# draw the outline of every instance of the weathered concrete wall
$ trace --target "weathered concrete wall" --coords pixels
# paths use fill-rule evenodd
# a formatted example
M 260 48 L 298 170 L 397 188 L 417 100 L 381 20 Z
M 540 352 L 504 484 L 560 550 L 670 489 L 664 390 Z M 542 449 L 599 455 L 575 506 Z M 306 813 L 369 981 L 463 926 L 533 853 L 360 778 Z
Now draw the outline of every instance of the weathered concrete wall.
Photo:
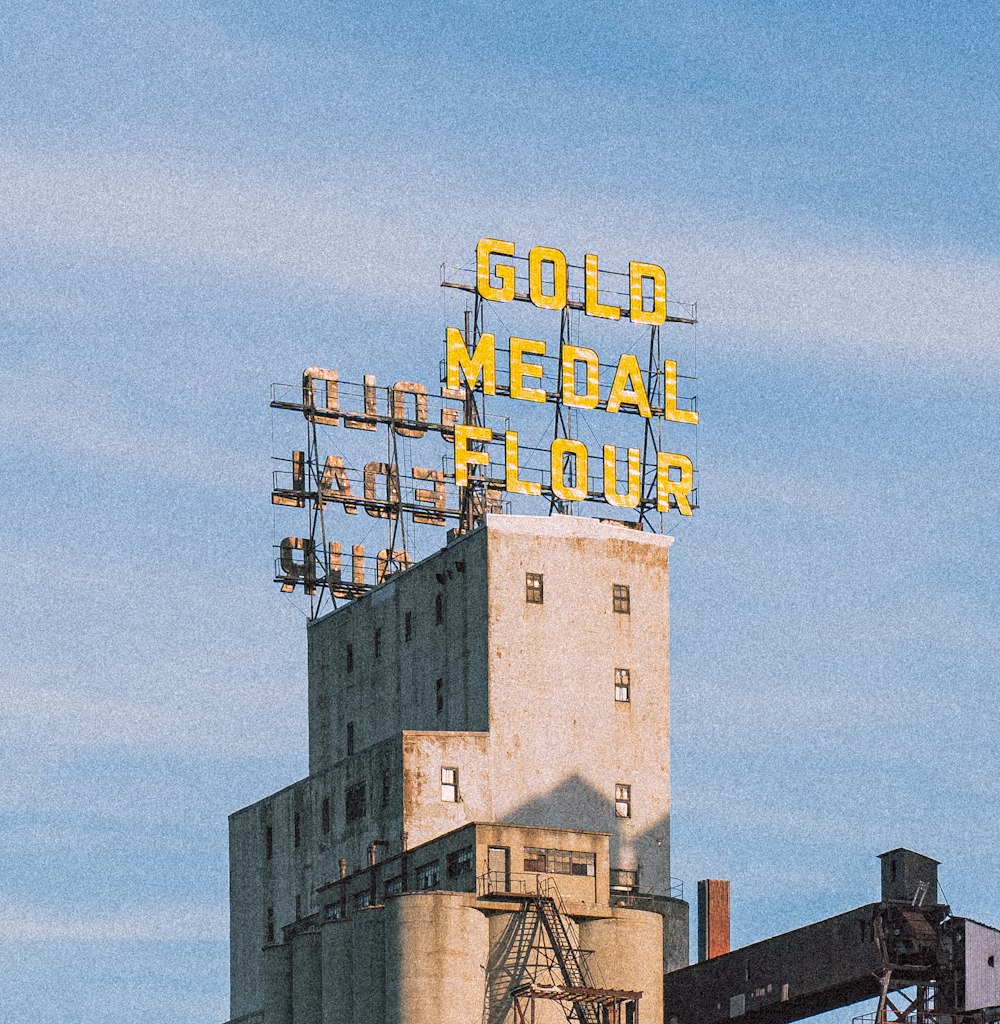
M 406 731 L 403 735 L 403 828 L 407 831 L 410 845 L 415 846 L 475 821 L 488 821 L 493 819 L 492 786 L 490 771 L 490 739 L 487 733 L 415 732 Z M 444 766 L 458 768 L 459 802 L 449 802 L 441 800 L 441 770 Z
M 262 963 L 262 1000 L 264 1024 L 293 1024 L 292 995 L 292 969 L 293 951 L 291 945 L 272 945 L 263 950 Z
M 489 566 L 490 726 L 494 812 L 499 821 L 611 832 L 612 867 L 638 871 L 641 891 L 669 894 L 669 689 L 668 552 L 671 538 L 627 530 L 580 518 L 494 517 L 488 519 Z M 543 573 L 544 603 L 525 602 L 525 573 Z M 613 612 L 612 585 L 621 583 L 630 587 L 630 614 Z M 631 817 L 615 815 L 615 784 L 631 786 Z M 615 668 L 630 669 L 630 702 L 615 701 Z
M 410 1024 L 417 1021 L 462 1021 L 476 1019 L 484 1000 L 484 964 L 488 953 L 489 925 L 486 915 L 467 905 L 469 900 L 461 894 L 421 893 L 401 896 L 390 900 L 386 908 L 386 961 L 397 966 L 387 976 L 385 1024 Z
M 658 913 L 626 909 L 616 909 L 612 919 L 583 919 L 579 924 L 580 946 L 594 950 L 594 957 L 600 969 L 601 980 L 597 983 L 609 988 L 639 991 L 643 993 L 640 1003 L 640 1020 L 654 1024 L 660 1024 L 663 1019 L 663 984 L 662 957 L 664 920 Z
M 322 975 L 321 968 L 322 946 L 321 936 L 318 930 L 310 930 L 296 935 L 292 942 L 292 1024 L 322 1024 Z
M 352 725 L 355 752 L 405 730 L 486 731 L 488 719 L 486 688 L 486 604 L 485 537 L 481 532 L 467 535 L 362 598 L 308 625 L 309 656 L 310 774 L 322 772 L 347 756 L 348 724 Z M 437 622 L 437 599 L 440 594 L 442 621 Z M 406 636 L 406 614 L 410 614 L 410 638 Z

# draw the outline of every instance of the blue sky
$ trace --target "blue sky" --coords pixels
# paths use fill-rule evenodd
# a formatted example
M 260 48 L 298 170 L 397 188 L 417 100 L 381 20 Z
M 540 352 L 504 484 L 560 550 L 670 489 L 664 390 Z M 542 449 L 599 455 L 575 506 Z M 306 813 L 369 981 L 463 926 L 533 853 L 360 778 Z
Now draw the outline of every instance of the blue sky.
M 998 481 L 998 28 L 988 4 L 549 4 L 514 10 L 496 4 L 146 3 L 4 5 L 0 42 L 1 322 L 5 340 L 0 376 L 7 561 L 0 806 L 0 999 L 14 1022 L 188 1022 L 227 1019 L 226 814 L 306 773 L 304 619 L 272 586 L 268 386 L 317 363 L 391 378 L 432 379 L 444 325 L 437 267 L 466 260 L 482 235 L 665 264 L 672 293 L 698 303 L 700 513 L 677 527 L 672 567 L 673 872 L 690 886 L 706 875 L 733 879 L 734 940 L 749 941 L 874 898 L 878 852 L 905 844 L 941 859 L 944 893 L 960 912 L 1000 924 L 997 872 Z

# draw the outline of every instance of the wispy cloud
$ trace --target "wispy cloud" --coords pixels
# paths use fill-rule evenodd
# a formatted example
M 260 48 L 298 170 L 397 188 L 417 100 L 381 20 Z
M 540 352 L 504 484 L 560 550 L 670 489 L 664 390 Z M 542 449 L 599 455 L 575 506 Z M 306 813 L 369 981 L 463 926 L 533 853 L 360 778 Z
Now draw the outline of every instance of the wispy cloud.
M 809 357 L 848 356 L 863 365 L 891 363 L 899 369 L 956 361 L 965 368 L 996 372 L 998 331 L 992 312 L 1000 302 L 1000 268 L 994 255 L 970 251 L 941 251 L 897 240 L 851 234 L 838 225 L 781 219 L 740 222 L 703 212 L 678 230 L 669 207 L 637 224 L 629 211 L 635 197 L 603 195 L 600 203 L 543 194 L 510 202 L 473 177 L 462 195 L 434 180 L 380 165 L 350 166 L 335 190 L 312 188 L 309 176 L 286 165 L 246 175 L 212 164 L 168 165 L 158 160 L 107 161 L 81 152 L 75 160 L 8 150 L 0 156 L 0 183 L 9 199 L 0 213 L 0 226 L 11 246 L 43 244 L 84 250 L 97 258 L 104 252 L 173 267 L 247 276 L 265 287 L 319 288 L 347 294 L 424 303 L 434 298 L 438 263 L 462 258 L 486 229 L 503 231 L 524 247 L 540 242 L 564 245 L 574 257 L 600 245 L 602 239 L 628 240 L 629 255 L 661 259 L 684 298 L 700 300 L 702 315 L 713 333 L 748 330 L 762 347 Z

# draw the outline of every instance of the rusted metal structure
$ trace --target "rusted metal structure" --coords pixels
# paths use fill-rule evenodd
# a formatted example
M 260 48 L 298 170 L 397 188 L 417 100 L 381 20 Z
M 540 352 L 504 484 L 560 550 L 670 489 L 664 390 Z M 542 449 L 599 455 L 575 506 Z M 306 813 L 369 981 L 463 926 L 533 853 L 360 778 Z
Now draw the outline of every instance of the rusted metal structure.
M 665 983 L 666 1014 L 669 1024 L 715 1024 L 738 1019 L 744 1024 L 785 1024 L 877 997 L 877 1010 L 856 1024 L 964 1024 L 973 1020 L 986 1024 L 1000 1019 L 1000 973 L 995 969 L 1000 956 L 1000 930 L 950 916 L 950 907 L 938 901 L 937 862 L 913 851 L 898 849 L 882 854 L 882 900 L 666 974 Z

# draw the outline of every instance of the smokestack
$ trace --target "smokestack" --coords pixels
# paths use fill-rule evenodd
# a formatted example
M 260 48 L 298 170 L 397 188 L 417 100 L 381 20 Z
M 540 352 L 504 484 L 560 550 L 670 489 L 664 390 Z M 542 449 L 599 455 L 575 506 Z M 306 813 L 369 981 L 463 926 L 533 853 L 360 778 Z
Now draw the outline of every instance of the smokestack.
M 698 958 L 699 962 L 730 952 L 730 884 L 728 880 L 714 879 L 707 879 L 698 881 Z

